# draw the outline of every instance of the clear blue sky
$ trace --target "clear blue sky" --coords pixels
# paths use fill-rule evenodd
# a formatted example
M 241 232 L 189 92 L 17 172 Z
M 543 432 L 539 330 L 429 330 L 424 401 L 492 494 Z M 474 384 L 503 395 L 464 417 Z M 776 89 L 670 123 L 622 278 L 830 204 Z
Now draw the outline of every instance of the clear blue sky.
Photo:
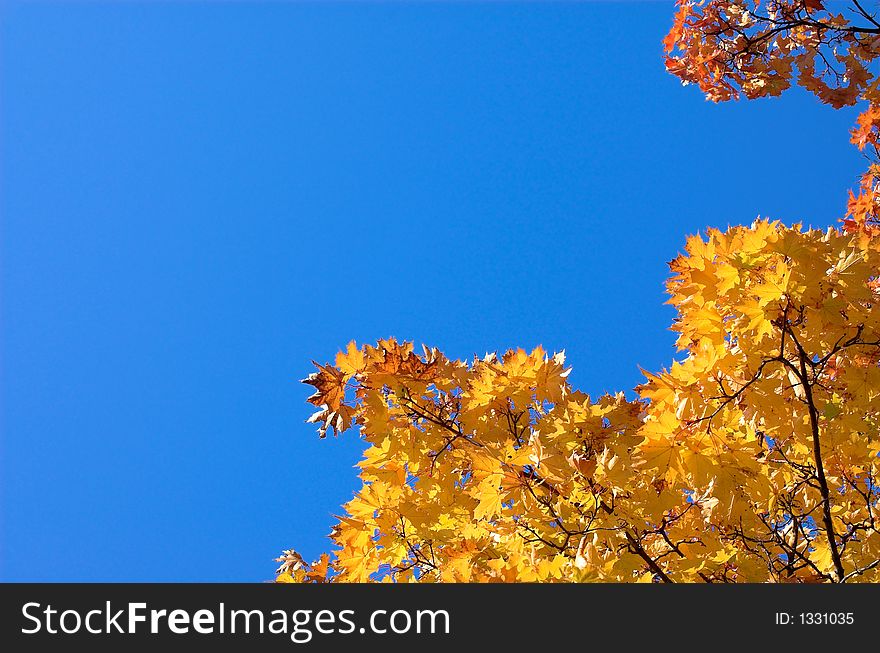
M 327 361 L 349 340 L 416 339 L 460 357 L 517 346 L 567 350 L 574 384 L 591 393 L 631 388 L 642 380 L 637 366 L 658 370 L 675 355 L 663 287 L 667 267 L 689 234 L 707 227 L 750 222 L 757 214 L 826 226 L 835 222 L 863 164 L 847 138 L 855 110 L 835 112 L 800 91 L 772 101 L 713 105 L 663 71 L 660 42 L 671 21 L 672 3 L 460 4 L 22 4 L 5 2 L 0 15 L 2 118 L 2 493 L 0 575 L 6 581 L 259 581 L 271 578 L 277 551 L 293 546 L 312 558 L 327 548 L 332 515 L 354 490 L 361 443 L 353 437 L 320 441 L 306 420 L 310 360 Z

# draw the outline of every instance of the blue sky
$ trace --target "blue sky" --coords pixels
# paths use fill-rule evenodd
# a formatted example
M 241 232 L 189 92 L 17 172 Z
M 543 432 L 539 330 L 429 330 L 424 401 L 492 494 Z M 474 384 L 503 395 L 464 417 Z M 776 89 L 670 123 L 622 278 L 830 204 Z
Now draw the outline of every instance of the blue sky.
M 0 579 L 12 581 L 261 581 L 271 578 L 277 551 L 293 546 L 312 558 L 327 548 L 332 515 L 354 490 L 361 444 L 354 436 L 319 441 L 307 419 L 310 360 L 329 361 L 349 340 L 414 339 L 461 357 L 517 346 L 567 350 L 574 385 L 592 394 L 631 388 L 642 380 L 637 367 L 658 370 L 675 355 L 662 282 L 686 235 L 711 226 L 746 223 L 759 215 L 826 226 L 835 222 L 863 164 L 847 135 L 857 111 L 834 111 L 797 90 L 777 100 L 712 105 L 663 71 L 660 41 L 671 23 L 672 3 L 403 4 L 5 3 L 0 11 L 2 310 L 2 440 L 0 444 Z

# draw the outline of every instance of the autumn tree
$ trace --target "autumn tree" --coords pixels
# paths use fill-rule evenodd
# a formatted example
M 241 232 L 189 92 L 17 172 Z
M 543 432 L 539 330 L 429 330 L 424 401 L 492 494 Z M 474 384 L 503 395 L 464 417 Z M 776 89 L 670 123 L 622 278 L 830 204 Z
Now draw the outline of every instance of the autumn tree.
M 308 378 L 320 436 L 357 430 L 368 446 L 359 465 L 362 486 L 332 528 L 333 551 L 308 564 L 292 549 L 281 554 L 277 580 L 286 582 L 373 581 L 851 582 L 880 580 L 880 196 L 878 82 L 869 65 L 880 52 L 880 28 L 873 13 L 854 1 L 848 15 L 830 11 L 821 0 L 769 3 L 717 0 L 701 4 L 681 3 L 666 43 L 668 70 L 716 101 L 777 95 L 796 81 L 833 107 L 865 103 L 851 140 L 869 156 L 868 169 L 839 226 L 821 230 L 766 220 L 688 238 L 683 253 L 670 263 L 669 291 L 682 360 L 647 378 L 630 401 L 622 393 L 593 398 L 570 387 L 564 354 L 517 350 L 467 361 L 451 360 L 439 351 L 389 339 L 361 347 L 353 343 Z

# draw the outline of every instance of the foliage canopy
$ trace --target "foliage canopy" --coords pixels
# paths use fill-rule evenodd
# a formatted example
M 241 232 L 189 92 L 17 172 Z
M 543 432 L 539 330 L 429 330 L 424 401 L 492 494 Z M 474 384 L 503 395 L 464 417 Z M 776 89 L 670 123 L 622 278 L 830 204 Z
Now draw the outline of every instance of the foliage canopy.
M 304 381 L 316 390 L 310 398 L 321 437 L 355 428 L 369 445 L 359 466 L 363 484 L 333 528 L 334 551 L 309 564 L 292 549 L 281 554 L 277 580 L 285 582 L 378 581 L 842 582 L 880 580 L 880 167 L 876 162 L 880 129 L 880 89 L 870 64 L 880 53 L 880 23 L 855 0 L 848 16 L 830 11 L 821 0 L 761 2 L 714 0 L 702 4 L 680 3 L 666 44 L 668 70 L 716 101 L 778 95 L 795 81 L 834 107 L 866 103 L 851 138 L 870 162 L 839 226 L 821 230 L 766 220 L 688 238 L 683 253 L 671 262 L 667 290 L 677 314 L 673 326 L 683 358 L 659 373 L 649 373 L 632 401 L 621 393 L 593 398 L 570 387 L 564 354 L 517 350 L 467 361 L 451 360 L 440 351 L 390 339 L 362 347 L 353 343 Z

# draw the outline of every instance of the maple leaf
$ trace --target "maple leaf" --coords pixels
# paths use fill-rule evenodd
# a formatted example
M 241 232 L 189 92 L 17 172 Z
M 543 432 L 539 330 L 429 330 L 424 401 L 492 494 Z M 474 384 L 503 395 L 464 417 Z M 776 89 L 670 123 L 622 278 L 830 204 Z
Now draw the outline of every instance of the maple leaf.
M 345 392 L 345 376 L 342 371 L 330 365 L 321 365 L 312 361 L 319 371 L 311 374 L 301 382 L 314 386 L 317 390 L 306 400 L 317 406 L 326 406 L 331 410 L 337 410 L 344 400 Z
M 362 350 L 357 347 L 355 341 L 351 341 L 348 345 L 346 352 L 338 352 L 336 359 L 336 367 L 347 379 L 357 375 L 363 370 L 365 363 L 365 356 Z

